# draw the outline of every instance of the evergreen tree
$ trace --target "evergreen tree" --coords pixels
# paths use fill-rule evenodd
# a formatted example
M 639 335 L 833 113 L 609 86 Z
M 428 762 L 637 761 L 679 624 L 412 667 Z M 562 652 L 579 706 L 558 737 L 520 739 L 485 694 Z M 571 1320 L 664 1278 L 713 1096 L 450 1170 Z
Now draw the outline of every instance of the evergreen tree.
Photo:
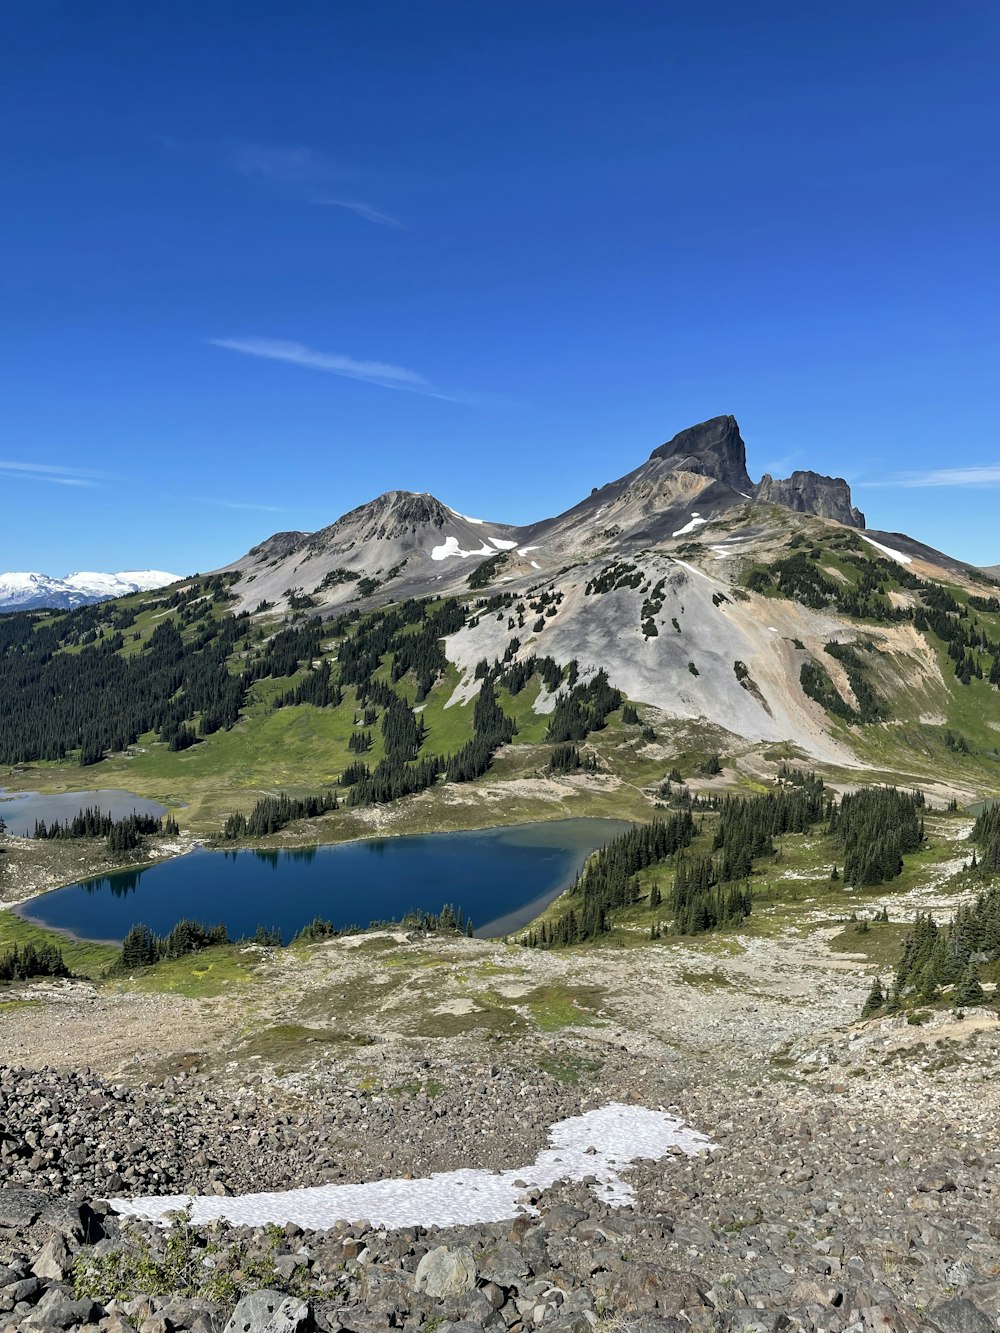
M 886 999 L 882 989 L 880 978 L 876 977 L 873 981 L 870 991 L 862 1011 L 862 1018 L 868 1018 L 885 1008 Z
M 979 970 L 975 963 L 969 962 L 955 990 L 953 1000 L 955 1008 L 966 1008 L 980 1005 L 985 1002 L 986 996 L 980 981 Z

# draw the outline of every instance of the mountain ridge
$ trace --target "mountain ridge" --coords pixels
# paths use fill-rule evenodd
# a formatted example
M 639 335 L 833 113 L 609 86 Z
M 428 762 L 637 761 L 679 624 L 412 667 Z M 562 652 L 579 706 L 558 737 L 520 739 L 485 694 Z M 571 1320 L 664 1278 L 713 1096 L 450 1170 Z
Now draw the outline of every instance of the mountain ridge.
M 523 525 L 469 518 L 427 493 L 388 490 L 312 533 L 275 533 L 223 569 L 241 576 L 235 590 L 243 610 L 309 596 L 317 607 L 335 607 L 360 596 L 413 596 L 453 590 L 465 584 L 469 564 L 504 555 L 507 572 L 549 571 L 597 549 L 633 550 L 679 539 L 749 504 L 755 516 L 764 521 L 768 504 L 865 531 L 865 515 L 854 506 L 848 481 L 804 469 L 778 480 L 766 472 L 756 484 L 747 472 L 746 447 L 735 416 L 722 414 L 684 429 L 656 448 L 635 469 L 603 485 L 563 512 Z
M 126 570 L 113 573 L 90 571 L 77 571 L 60 578 L 33 571 L 13 571 L 0 573 L 0 611 L 48 609 L 69 609 L 142 591 L 150 591 L 179 581 L 182 576 L 158 570 Z

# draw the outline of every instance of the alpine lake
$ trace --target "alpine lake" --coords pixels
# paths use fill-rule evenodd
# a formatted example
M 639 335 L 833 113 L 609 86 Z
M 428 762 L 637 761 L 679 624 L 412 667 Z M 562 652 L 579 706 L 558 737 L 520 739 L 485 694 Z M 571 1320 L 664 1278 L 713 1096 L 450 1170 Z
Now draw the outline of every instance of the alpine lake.
M 146 868 L 124 870 L 47 892 L 14 909 L 28 921 L 82 939 L 119 943 L 133 925 L 141 923 L 162 935 L 184 918 L 225 925 L 231 939 L 254 936 L 259 927 L 280 931 L 284 944 L 317 916 L 342 929 L 399 921 L 412 912 L 437 913 L 448 903 L 479 936 L 499 937 L 521 928 L 572 883 L 591 853 L 630 827 L 625 821 L 602 818 L 573 818 L 489 829 L 380 838 L 288 850 L 201 848 Z M 117 804 L 127 793 L 115 793 L 116 805 L 122 814 L 154 804 L 129 797 L 127 807 Z M 90 803 L 75 793 L 72 810 L 58 807 L 59 819 Z

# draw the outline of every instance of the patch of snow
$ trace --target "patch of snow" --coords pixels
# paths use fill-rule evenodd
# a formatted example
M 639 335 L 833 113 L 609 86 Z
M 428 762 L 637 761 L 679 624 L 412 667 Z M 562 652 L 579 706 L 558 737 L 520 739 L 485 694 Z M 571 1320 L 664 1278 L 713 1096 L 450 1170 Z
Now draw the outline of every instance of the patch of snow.
M 481 547 L 477 550 L 464 550 L 460 548 L 458 537 L 448 535 L 443 544 L 433 547 L 431 551 L 431 558 L 436 561 L 444 560 L 452 556 L 458 556 L 464 559 L 473 556 L 488 556 L 495 553 L 493 548 L 484 541 Z
M 529 545 L 517 548 L 517 553 L 519 556 L 523 556 L 529 553 L 541 549 L 536 545 Z
M 468 523 L 476 525 L 482 525 L 485 521 L 479 518 L 474 518 L 460 513 L 449 506 L 448 505 L 449 510 L 457 517 Z
M 530 563 L 531 567 L 537 570 L 541 568 L 537 561 L 531 559 Z
M 874 547 L 893 559 L 905 565 L 912 563 L 912 558 L 896 549 L 883 544 L 866 535 L 861 533 L 862 538 Z
M 518 544 L 514 541 L 494 537 L 490 537 L 489 540 L 498 549 L 503 551 L 515 549 Z
M 517 1202 L 524 1191 L 518 1179 L 544 1190 L 558 1181 L 582 1181 L 589 1176 L 596 1177 L 595 1195 L 615 1207 L 631 1205 L 635 1194 L 620 1172 L 641 1158 L 660 1160 L 676 1148 L 690 1157 L 715 1146 L 709 1139 L 669 1113 L 616 1103 L 553 1124 L 549 1131 L 549 1146 L 531 1165 L 497 1173 L 477 1168 L 437 1173 L 420 1180 L 389 1179 L 357 1185 L 331 1185 L 233 1197 L 173 1195 L 109 1201 L 118 1213 L 169 1224 L 171 1213 L 188 1210 L 195 1226 L 223 1218 L 237 1225 L 295 1224 L 308 1229 L 327 1229 L 339 1221 L 355 1222 L 364 1219 L 379 1227 L 474 1225 L 511 1219 L 527 1207 Z
M 697 512 L 694 512 L 688 523 L 672 534 L 674 538 L 684 535 L 694 530 L 708 521 L 700 516 Z
M 770 632 L 778 633 L 780 632 L 776 627 L 770 626 L 768 628 Z
M 676 557 L 671 557 L 673 562 L 694 574 L 706 579 L 707 581 L 714 582 L 712 578 L 696 567 L 683 560 Z
M 739 492 L 739 494 L 748 499 L 752 499 L 753 497 L 747 493 Z

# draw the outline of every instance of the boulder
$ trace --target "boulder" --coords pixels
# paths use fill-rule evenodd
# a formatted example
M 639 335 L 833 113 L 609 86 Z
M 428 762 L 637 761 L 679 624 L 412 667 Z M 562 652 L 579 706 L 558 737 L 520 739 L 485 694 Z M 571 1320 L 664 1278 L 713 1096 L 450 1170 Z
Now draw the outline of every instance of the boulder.
M 416 1270 L 414 1284 L 416 1290 L 425 1292 L 429 1296 L 439 1299 L 460 1295 L 475 1288 L 477 1279 L 477 1269 L 471 1250 L 465 1246 L 451 1250 L 443 1245 L 427 1252 L 421 1259 Z
M 991 1333 L 995 1326 L 992 1320 L 970 1300 L 965 1297 L 953 1297 L 930 1308 L 926 1315 L 929 1325 L 940 1333 Z
M 270 1290 L 259 1290 L 244 1297 L 237 1305 L 229 1321 L 225 1326 L 224 1333 L 306 1333 L 312 1322 L 310 1308 L 306 1303 L 294 1297 Z
M 20 1188 L 0 1188 L 0 1227 L 23 1229 L 31 1225 L 41 1214 L 49 1204 L 49 1197 L 40 1191 Z
M 71 1270 L 72 1260 L 65 1240 L 60 1234 L 52 1236 L 36 1257 L 32 1265 L 31 1271 L 36 1277 L 52 1281 L 62 1281 Z

